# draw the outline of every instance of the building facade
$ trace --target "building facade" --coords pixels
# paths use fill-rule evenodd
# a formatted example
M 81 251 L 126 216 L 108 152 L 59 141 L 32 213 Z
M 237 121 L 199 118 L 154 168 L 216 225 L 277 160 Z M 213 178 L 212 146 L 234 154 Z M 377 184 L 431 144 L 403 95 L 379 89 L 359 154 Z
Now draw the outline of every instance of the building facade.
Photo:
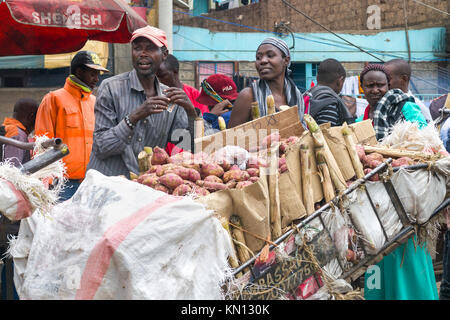
M 327 58 L 334 58 L 342 62 L 349 77 L 358 75 L 366 63 L 379 63 L 395 58 L 410 60 L 413 71 L 411 90 L 427 101 L 441 94 L 448 92 L 450 76 L 449 63 L 449 16 L 450 2 L 437 0 L 416 1 L 412 0 L 325 0 L 315 1 L 293 0 L 236 0 L 228 1 L 206 0 L 185 0 L 190 6 L 174 6 L 173 24 L 173 54 L 179 59 L 181 81 L 198 88 L 202 80 L 212 73 L 223 73 L 233 77 L 241 89 L 247 83 L 241 79 L 250 79 L 257 76 L 254 65 L 256 49 L 261 41 L 268 36 L 276 36 L 286 41 L 290 47 L 294 81 L 301 90 L 307 90 L 315 80 L 318 63 Z M 40 100 L 48 91 L 63 85 L 69 68 L 47 68 L 42 57 L 29 56 L 25 57 L 0 57 L 0 120 L 9 115 L 16 99 L 27 96 Z M 131 50 L 128 44 L 109 44 L 105 63 L 113 73 L 105 77 L 131 70 Z M 147 20 L 150 25 L 158 25 L 158 1 L 145 1 Z

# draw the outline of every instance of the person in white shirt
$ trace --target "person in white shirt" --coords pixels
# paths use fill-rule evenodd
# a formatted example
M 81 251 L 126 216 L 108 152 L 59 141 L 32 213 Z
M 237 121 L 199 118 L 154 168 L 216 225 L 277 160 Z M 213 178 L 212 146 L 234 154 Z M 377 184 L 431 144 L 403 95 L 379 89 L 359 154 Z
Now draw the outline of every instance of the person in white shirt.
M 389 85 L 389 89 L 400 89 L 409 96 L 413 97 L 416 103 L 420 108 L 423 115 L 429 123 L 432 119 L 431 114 L 428 107 L 419 99 L 413 95 L 409 88 L 409 84 L 411 76 L 411 68 L 408 62 L 402 59 L 393 59 L 383 64 L 389 73 L 391 78 Z

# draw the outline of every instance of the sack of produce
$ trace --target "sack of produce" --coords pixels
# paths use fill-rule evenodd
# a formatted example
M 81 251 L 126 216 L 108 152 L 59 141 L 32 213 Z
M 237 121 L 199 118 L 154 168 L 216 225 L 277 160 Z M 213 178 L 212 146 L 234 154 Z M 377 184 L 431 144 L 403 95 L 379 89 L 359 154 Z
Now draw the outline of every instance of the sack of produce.
M 447 190 L 446 187 L 446 181 L 448 178 L 444 176 L 425 169 L 417 170 L 413 171 L 402 168 L 394 173 L 391 180 L 410 220 L 419 224 L 423 224 L 429 220 L 431 215 L 434 211 L 445 199 Z
M 216 217 L 201 204 L 188 197 L 175 197 L 120 177 L 107 177 L 94 170 L 89 170 L 84 181 L 72 198 L 53 207 L 48 218 L 40 216 L 29 222 L 36 227 L 28 228 L 26 221 L 10 251 L 14 259 L 18 259 L 21 280 L 17 289 L 21 299 L 39 300 L 44 299 L 223 299 L 222 285 L 229 270 L 227 256 L 233 252 L 228 234 Z M 24 253 L 29 248 L 24 269 Z
M 377 254 L 384 245 L 386 241 L 381 225 L 370 203 L 370 201 L 366 193 L 362 188 L 358 188 L 358 189 L 349 194 L 349 200 L 348 210 L 355 227 L 360 234 L 365 246 L 367 253 L 372 254 Z

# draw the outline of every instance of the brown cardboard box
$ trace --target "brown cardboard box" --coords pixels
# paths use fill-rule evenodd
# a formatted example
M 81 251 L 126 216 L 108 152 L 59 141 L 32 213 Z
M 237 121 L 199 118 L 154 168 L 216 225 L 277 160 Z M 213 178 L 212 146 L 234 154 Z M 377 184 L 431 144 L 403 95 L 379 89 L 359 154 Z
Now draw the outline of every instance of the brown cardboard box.
M 354 140 L 356 144 L 368 145 L 372 145 L 372 146 L 377 144 L 376 135 L 372 124 L 372 120 L 365 120 L 360 122 L 359 122 L 349 125 L 349 127 L 352 131 L 355 139 Z
M 300 136 L 304 129 L 298 118 L 298 107 L 292 107 L 287 110 L 253 120 L 233 128 L 222 131 L 215 134 L 195 139 L 195 152 L 202 151 L 210 154 L 227 145 L 232 145 L 239 146 L 249 151 L 251 147 L 255 147 L 261 144 L 262 140 L 274 130 L 278 130 L 281 138 L 286 138 L 293 135 Z

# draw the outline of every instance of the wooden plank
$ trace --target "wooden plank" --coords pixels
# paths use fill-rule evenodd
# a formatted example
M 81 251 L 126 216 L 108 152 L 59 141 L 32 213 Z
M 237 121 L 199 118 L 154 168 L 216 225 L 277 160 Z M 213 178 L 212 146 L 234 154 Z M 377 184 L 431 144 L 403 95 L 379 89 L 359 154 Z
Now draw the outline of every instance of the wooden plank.
M 262 140 L 273 131 L 278 130 L 282 138 L 286 138 L 293 135 L 299 136 L 303 133 L 304 129 L 298 118 L 298 107 L 292 107 L 287 110 L 253 120 L 235 127 L 204 137 L 195 139 L 195 152 L 203 151 L 210 154 L 227 145 L 234 145 L 239 146 L 247 150 L 251 147 L 261 144 Z

